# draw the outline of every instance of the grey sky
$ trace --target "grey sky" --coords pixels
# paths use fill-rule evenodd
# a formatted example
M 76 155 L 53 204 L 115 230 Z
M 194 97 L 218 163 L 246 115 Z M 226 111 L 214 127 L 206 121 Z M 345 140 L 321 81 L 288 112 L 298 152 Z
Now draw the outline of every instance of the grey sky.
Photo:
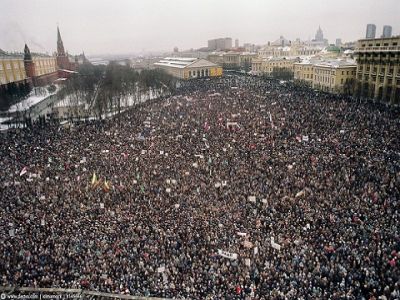
M 262 44 L 275 40 L 281 35 L 290 40 L 313 38 L 319 24 L 331 43 L 339 36 L 344 41 L 355 40 L 364 37 L 366 24 L 374 22 L 377 26 L 377 35 L 381 35 L 383 24 L 393 25 L 394 34 L 400 34 L 400 0 L 394 0 L 242 0 L 84 0 L 0 0 L 0 48 L 10 51 L 16 50 L 22 51 L 25 40 L 33 51 L 47 52 L 52 53 L 56 48 L 56 27 L 58 22 L 66 50 L 74 54 L 83 50 L 90 55 L 101 53 L 129 53 L 141 51 L 154 51 L 171 50 L 175 45 L 181 49 L 205 47 L 208 39 L 227 36 L 239 39 L 241 44 L 247 42 Z

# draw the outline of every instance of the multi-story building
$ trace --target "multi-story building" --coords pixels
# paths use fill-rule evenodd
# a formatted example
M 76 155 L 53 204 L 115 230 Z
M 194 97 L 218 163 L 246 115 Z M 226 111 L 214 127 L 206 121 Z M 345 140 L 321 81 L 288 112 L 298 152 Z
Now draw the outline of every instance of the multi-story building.
M 322 48 L 318 47 L 314 47 L 298 44 L 293 44 L 290 46 L 279 47 L 269 46 L 263 47 L 262 49 L 258 50 L 258 56 L 267 58 L 270 57 L 280 57 L 303 56 L 310 56 L 315 55 L 321 52 Z
M 79 56 L 75 57 L 75 61 L 71 61 L 69 56 L 65 51 L 59 30 L 57 27 L 57 52 L 55 56 L 51 56 L 42 54 L 31 54 L 29 47 L 25 43 L 24 53 L 14 54 L 9 55 L 3 52 L 2 56 L 0 56 L 0 85 L 7 84 L 13 82 L 18 83 L 26 81 L 35 86 L 48 84 L 61 77 L 69 77 L 75 70 L 79 62 Z M 81 56 L 83 64 L 87 62 L 86 58 Z
M 392 37 L 392 26 L 386 25 L 383 27 L 383 31 L 382 38 L 388 38 Z
M 23 62 L 25 67 L 26 75 L 30 82 L 35 86 L 41 85 L 45 85 L 55 81 L 58 77 L 58 72 L 57 61 L 55 57 L 45 56 L 32 56 L 29 49 L 25 43 Z
M 298 62 L 300 62 L 300 58 L 296 57 L 292 57 L 286 58 L 287 57 L 279 58 L 273 57 L 271 58 L 257 58 L 252 60 L 252 74 L 255 75 L 262 75 L 271 76 L 274 70 L 279 69 L 284 69 L 289 70 L 294 73 L 294 64 Z
M 167 57 L 154 64 L 156 68 L 164 69 L 168 73 L 175 77 L 182 79 L 202 78 L 207 77 L 215 77 L 222 76 L 222 68 L 216 64 L 211 62 L 204 59 L 190 58 Z
M 212 62 L 219 65 L 223 66 L 224 69 L 251 69 L 252 60 L 257 57 L 257 53 L 243 52 L 238 52 L 231 51 L 227 52 L 216 52 L 209 54 L 207 59 Z
M 7 83 L 16 82 L 16 83 L 23 82 L 27 78 L 25 70 L 24 62 L 22 58 L 17 56 L 2 56 L 4 57 L 0 57 L 0 85 L 9 84 Z
M 312 87 L 315 89 L 321 90 L 326 92 L 351 95 L 354 91 L 354 86 L 356 74 L 356 70 L 357 66 L 354 62 L 350 62 L 339 60 L 334 61 L 322 62 L 313 65 L 313 76 Z
M 396 104 L 400 104 L 400 37 L 394 37 L 390 38 L 370 39 L 360 39 L 354 53 L 357 60 L 357 71 L 355 95 L 359 97 L 368 98 L 373 98 L 380 101 Z
M 367 24 L 366 34 L 366 38 L 369 39 L 374 39 L 376 35 L 376 25 L 374 24 Z
M 352 94 L 354 89 L 356 70 L 357 67 L 355 63 L 356 62 L 337 59 L 335 60 L 322 60 L 318 58 L 314 58 L 313 60 L 306 60 L 294 64 L 294 76 L 295 80 L 305 83 L 315 89 L 331 93 L 344 94 Z
M 302 62 L 294 63 L 294 79 L 297 81 L 307 84 L 308 86 L 312 86 L 313 82 L 314 69 L 314 65 L 316 62 L 316 60 L 303 60 Z
M 323 31 L 322 31 L 321 27 L 319 27 L 315 35 L 315 39 L 312 40 L 308 42 L 309 44 L 309 46 L 317 47 L 321 47 L 322 48 L 328 46 L 329 44 L 327 39 L 324 39 Z
M 228 37 L 226 38 L 220 38 L 216 39 L 208 40 L 208 49 L 212 51 L 219 50 L 230 50 L 232 47 L 232 38 Z

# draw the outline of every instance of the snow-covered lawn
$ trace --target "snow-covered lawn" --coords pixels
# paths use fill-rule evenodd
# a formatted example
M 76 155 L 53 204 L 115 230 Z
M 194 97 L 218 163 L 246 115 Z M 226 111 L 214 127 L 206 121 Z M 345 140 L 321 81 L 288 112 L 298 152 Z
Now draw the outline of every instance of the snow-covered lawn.
M 18 111 L 23 111 L 28 109 L 32 106 L 40 102 L 51 95 L 52 95 L 56 94 L 58 90 L 58 86 L 55 87 L 57 87 L 55 91 L 51 93 L 46 89 L 48 88 L 34 88 L 31 92 L 29 96 L 25 99 L 11 106 L 8 111 L 10 113 Z

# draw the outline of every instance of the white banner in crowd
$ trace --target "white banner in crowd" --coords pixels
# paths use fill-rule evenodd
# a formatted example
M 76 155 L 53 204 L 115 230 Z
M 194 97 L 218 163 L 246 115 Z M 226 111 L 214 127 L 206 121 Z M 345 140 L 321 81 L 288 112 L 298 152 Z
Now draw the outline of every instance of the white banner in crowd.
M 246 258 L 245 261 L 245 265 L 249 267 L 250 267 L 251 262 L 250 259 L 251 258 Z
M 271 243 L 272 248 L 273 248 L 279 251 L 281 250 L 281 246 L 279 244 L 272 242 Z
M 281 250 L 281 245 L 278 244 L 274 242 L 274 237 L 271 237 L 271 247 L 279 251 Z
M 237 235 L 241 236 L 245 236 L 248 234 L 241 232 L 237 232 Z
M 233 260 L 236 260 L 238 256 L 236 253 L 232 253 L 224 251 L 220 249 L 218 249 L 218 254 L 223 257 Z
M 162 266 L 158 268 L 157 271 L 158 273 L 162 273 L 165 272 L 165 266 Z
M 254 196 L 249 196 L 248 199 L 249 201 L 255 203 L 256 201 L 256 197 Z

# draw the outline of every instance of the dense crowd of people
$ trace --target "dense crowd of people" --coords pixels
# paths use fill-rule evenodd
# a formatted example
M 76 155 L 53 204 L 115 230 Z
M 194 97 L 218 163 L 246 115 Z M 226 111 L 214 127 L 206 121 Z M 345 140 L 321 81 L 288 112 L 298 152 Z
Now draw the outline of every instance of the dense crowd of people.
M 3 286 L 22 286 L 79 288 L 114 293 L 187 299 L 400 299 L 400 190 L 400 115 L 398 110 L 380 104 L 320 93 L 288 83 L 268 81 L 253 77 L 232 75 L 221 78 L 183 82 L 174 96 L 143 103 L 109 120 L 86 123 L 69 128 L 56 126 L 8 131 L 1 135 L 0 182 L 1 199 L 0 216 L 1 239 L 0 248 L 0 281 Z

